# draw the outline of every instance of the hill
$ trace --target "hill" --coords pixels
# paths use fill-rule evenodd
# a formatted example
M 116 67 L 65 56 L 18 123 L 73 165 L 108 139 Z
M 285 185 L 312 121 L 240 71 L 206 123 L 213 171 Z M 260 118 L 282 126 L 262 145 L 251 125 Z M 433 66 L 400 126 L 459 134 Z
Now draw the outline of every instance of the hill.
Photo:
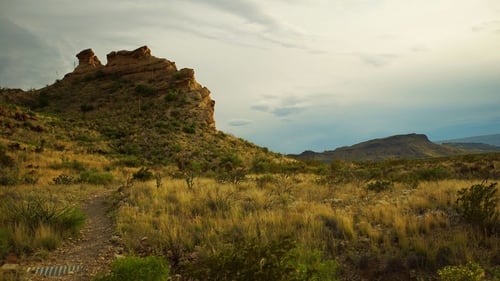
M 375 139 L 360 143 L 350 146 L 338 148 L 332 151 L 326 151 L 319 153 L 311 151 L 306 151 L 300 154 L 290 156 L 300 159 L 318 160 L 322 162 L 330 162 L 337 159 L 344 160 L 361 160 L 378 161 L 388 159 L 414 159 L 449 156 L 464 153 L 464 151 L 450 147 L 433 143 L 428 139 L 425 134 L 412 134 L 391 136 L 386 138 Z
M 500 146 L 500 134 L 491 134 L 489 135 L 485 135 L 475 136 L 463 138 L 454 139 L 437 141 L 437 143 L 481 143 L 496 146 Z
M 4 89 L 0 90 L 2 142 L 7 145 L 14 143 L 21 146 L 39 146 L 42 141 L 45 148 L 60 149 L 73 149 L 103 155 L 125 165 L 176 165 L 182 168 L 196 163 L 199 169 L 206 171 L 222 168 L 230 169 L 252 161 L 256 158 L 274 158 L 279 156 L 246 141 L 226 134 L 216 129 L 214 117 L 215 102 L 211 99 L 209 90 L 196 81 L 193 69 L 185 68 L 178 70 L 175 63 L 166 59 L 154 57 L 147 45 L 132 51 L 115 51 L 107 54 L 107 64 L 103 65 L 91 49 L 84 50 L 76 55 L 79 63 L 75 70 L 53 84 L 38 90 L 24 91 L 17 89 Z
M 482 143 L 475 143 L 463 142 L 465 143 L 459 142 L 446 142 L 442 144 L 444 145 L 461 149 L 463 149 L 469 151 L 478 153 L 495 152 L 499 152 L 500 150 L 500 146 L 498 146 Z

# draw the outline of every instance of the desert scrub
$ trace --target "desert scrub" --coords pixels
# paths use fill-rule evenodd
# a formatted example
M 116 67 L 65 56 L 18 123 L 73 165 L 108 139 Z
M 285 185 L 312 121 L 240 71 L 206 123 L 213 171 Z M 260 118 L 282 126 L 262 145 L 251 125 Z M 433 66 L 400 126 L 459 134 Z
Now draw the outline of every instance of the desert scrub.
M 438 271 L 439 279 L 441 281 L 477 281 L 484 280 L 485 273 L 481 266 L 474 262 L 469 262 L 465 265 L 457 266 L 448 266 L 443 268 Z
M 456 203 L 458 212 L 462 215 L 465 220 L 487 233 L 492 233 L 499 230 L 500 218 L 500 213 L 497 207 L 498 200 L 497 193 L 498 190 L 496 182 L 489 185 L 479 184 L 472 185 L 468 188 L 464 188 L 458 191 L 458 197 Z
M 141 167 L 137 172 L 133 173 L 132 178 L 135 180 L 143 181 L 147 181 L 153 179 L 154 175 L 153 174 L 149 169 L 150 168 Z
M 7 233 L 9 244 L 9 248 L 19 253 L 26 252 L 32 252 L 37 249 L 43 249 L 52 250 L 56 248 L 65 237 L 77 235 L 84 224 L 86 220 L 86 215 L 76 207 L 58 202 L 53 202 L 45 198 L 32 196 L 25 198 L 20 198 L 8 195 L 2 198 L 4 204 L 0 209 L 2 213 L 0 220 L 0 228 L 4 229 Z
M 113 261 L 110 273 L 99 276 L 92 280 L 97 281 L 165 281 L 169 280 L 169 270 L 167 265 L 161 258 L 153 256 L 143 258 L 132 256 L 130 257 L 120 258 Z
M 290 237 L 281 237 L 275 240 L 268 242 L 260 241 L 256 239 L 246 239 L 242 237 L 234 243 L 229 243 L 222 246 L 207 253 L 202 253 L 198 260 L 192 263 L 189 263 L 185 269 L 185 275 L 196 280 L 221 281 L 246 281 L 261 280 L 286 281 L 313 280 L 323 281 L 336 280 L 336 266 L 334 261 L 330 260 L 324 260 L 318 252 L 313 252 L 305 255 L 297 246 L 296 242 Z
M 97 185 L 105 185 L 109 184 L 113 182 L 114 178 L 112 174 L 108 172 L 102 172 L 94 170 L 90 170 L 92 171 L 85 171 L 80 174 L 80 182 L 85 183 L 87 183 Z

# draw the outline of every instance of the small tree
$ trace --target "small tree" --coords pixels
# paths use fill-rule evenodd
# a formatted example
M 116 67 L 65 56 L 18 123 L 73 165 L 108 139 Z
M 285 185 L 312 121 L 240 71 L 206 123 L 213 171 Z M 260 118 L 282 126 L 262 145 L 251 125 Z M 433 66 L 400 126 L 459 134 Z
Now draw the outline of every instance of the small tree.
M 458 197 L 456 202 L 458 211 L 466 221 L 474 225 L 487 233 L 491 233 L 499 230 L 500 217 L 500 213 L 497 208 L 498 198 L 496 194 L 498 190 L 496 182 L 489 185 L 481 184 L 472 185 L 471 187 L 461 189 L 458 193 Z

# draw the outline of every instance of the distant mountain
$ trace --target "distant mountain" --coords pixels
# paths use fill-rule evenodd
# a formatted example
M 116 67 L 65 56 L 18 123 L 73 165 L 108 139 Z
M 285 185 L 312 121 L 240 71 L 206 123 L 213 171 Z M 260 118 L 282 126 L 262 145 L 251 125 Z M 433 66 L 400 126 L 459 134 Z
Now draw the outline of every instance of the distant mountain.
M 468 151 L 480 153 L 491 152 L 500 152 L 500 146 L 498 146 L 482 143 L 469 143 L 453 142 L 447 143 L 449 142 L 446 142 L 442 145 L 454 147 L 460 149 L 468 150 Z
M 357 161 L 362 160 L 379 161 L 387 159 L 414 159 L 436 157 L 440 157 L 463 154 L 464 150 L 444 145 L 440 145 L 429 141 L 426 135 L 413 133 L 413 134 L 391 136 L 386 138 L 375 139 L 360 143 L 350 146 L 338 148 L 332 151 L 326 151 L 319 153 L 311 151 L 306 151 L 300 154 L 291 156 L 300 159 L 318 160 L 324 162 L 329 162 L 336 159 Z
M 438 141 L 435 143 L 479 143 L 491 145 L 495 146 L 500 147 L 500 134 L 493 134 L 491 135 L 487 135 L 475 136 L 463 138 L 447 140 Z

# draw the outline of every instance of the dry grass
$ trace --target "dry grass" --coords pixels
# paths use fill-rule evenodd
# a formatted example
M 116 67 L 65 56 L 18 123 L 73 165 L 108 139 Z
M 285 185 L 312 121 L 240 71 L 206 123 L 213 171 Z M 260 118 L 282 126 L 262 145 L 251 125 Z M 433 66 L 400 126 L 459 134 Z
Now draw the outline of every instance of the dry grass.
M 351 184 L 340 185 L 333 187 L 317 184 L 313 176 L 280 178 L 275 182 L 260 187 L 251 181 L 239 185 L 218 183 L 208 179 L 199 179 L 192 190 L 187 189 L 184 180 L 167 179 L 161 188 L 157 188 L 153 181 L 134 185 L 130 190 L 130 195 L 122 204 L 117 213 L 117 229 L 131 252 L 148 250 L 160 254 L 175 252 L 187 256 L 202 249 L 216 249 L 231 240 L 246 238 L 257 238 L 264 242 L 286 235 L 292 235 L 305 249 L 322 251 L 327 256 L 341 258 L 345 253 L 362 251 L 383 257 L 399 256 L 406 267 L 419 270 L 432 270 L 444 264 L 459 263 L 469 259 L 478 259 L 500 251 L 498 243 L 491 239 L 487 239 L 490 250 L 486 253 L 476 247 L 485 240 L 473 235 L 457 219 L 453 207 L 456 191 L 470 185 L 471 181 L 448 180 L 436 182 L 422 182 L 418 189 L 407 189 L 402 185 L 396 185 L 393 190 L 379 193 L 368 192 L 362 187 Z

